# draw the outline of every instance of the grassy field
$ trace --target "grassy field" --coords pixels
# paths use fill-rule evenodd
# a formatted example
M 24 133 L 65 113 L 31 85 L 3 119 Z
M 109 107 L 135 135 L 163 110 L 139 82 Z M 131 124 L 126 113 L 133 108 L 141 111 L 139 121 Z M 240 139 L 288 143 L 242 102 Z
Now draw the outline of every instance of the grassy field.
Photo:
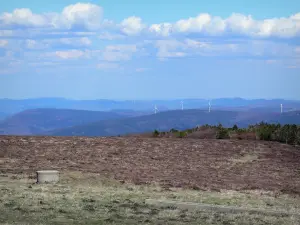
M 138 186 L 127 183 L 122 183 L 102 177 L 97 174 L 76 172 L 63 172 L 59 183 L 54 185 L 50 184 L 44 185 L 35 184 L 35 177 L 21 174 L 16 175 L 4 173 L 0 175 L 0 224 L 7 224 L 116 224 L 132 225 L 139 224 L 190 224 L 205 225 L 209 224 L 224 225 L 234 224 L 241 225 L 251 224 L 294 225 L 300 224 L 300 218 L 289 216 L 269 216 L 254 214 L 226 214 L 201 211 L 187 211 L 174 208 L 162 208 L 146 205 L 145 200 L 149 198 L 206 203 L 208 204 L 227 205 L 266 209 L 283 210 L 295 213 L 300 213 L 300 195 L 289 195 L 278 192 L 248 191 L 222 191 L 217 192 L 169 188 L 163 188 L 156 184 Z

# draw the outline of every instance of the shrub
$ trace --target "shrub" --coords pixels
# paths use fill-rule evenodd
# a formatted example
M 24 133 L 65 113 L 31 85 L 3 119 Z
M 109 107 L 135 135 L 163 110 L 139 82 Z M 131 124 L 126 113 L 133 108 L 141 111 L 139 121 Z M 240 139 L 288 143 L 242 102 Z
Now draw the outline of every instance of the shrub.
M 193 129 L 189 129 L 188 128 L 187 133 L 193 133 Z
M 183 131 L 180 131 L 177 136 L 180 138 L 183 138 L 187 136 L 187 133 Z
M 232 130 L 238 130 L 238 126 L 236 125 L 235 124 L 232 128 Z
M 216 135 L 216 139 L 228 139 L 230 138 L 228 129 L 224 128 L 220 126 L 219 125 L 217 131 Z
M 296 145 L 300 145 L 300 126 L 298 126 L 297 129 L 296 142 L 295 140 L 296 144 Z
M 277 126 L 272 124 L 269 124 L 262 122 L 257 126 L 256 131 L 256 133 L 260 140 L 271 141 L 272 139 L 273 134 L 274 134 L 277 129 Z
M 153 135 L 154 137 L 158 137 L 160 133 L 158 130 L 154 130 Z
M 177 133 L 179 131 L 173 128 L 170 130 L 170 133 Z

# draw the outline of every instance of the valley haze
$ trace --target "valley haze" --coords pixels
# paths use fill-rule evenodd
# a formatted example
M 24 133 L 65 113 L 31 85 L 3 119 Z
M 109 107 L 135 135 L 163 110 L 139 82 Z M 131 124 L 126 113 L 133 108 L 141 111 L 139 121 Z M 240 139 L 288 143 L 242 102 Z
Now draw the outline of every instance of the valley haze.
M 182 130 L 204 125 L 206 124 L 213 125 L 221 124 L 226 127 L 231 127 L 237 125 L 242 128 L 262 122 L 286 124 L 300 124 L 300 101 L 295 101 L 279 99 L 270 100 L 260 99 L 247 100 L 243 98 L 202 99 L 156 100 L 129 100 L 125 101 L 107 100 L 74 100 L 59 98 L 40 98 L 38 99 L 26 99 L 20 100 L 0 99 L 0 113 L 4 115 L 0 121 L 0 134 L 5 135 L 45 135 L 68 136 L 113 136 L 144 133 L 154 131 L 152 130 L 168 131 L 172 128 Z M 209 102 L 211 106 L 211 112 L 209 112 Z M 155 105 L 157 108 L 157 113 L 155 113 Z M 281 114 L 281 103 L 283 106 Z

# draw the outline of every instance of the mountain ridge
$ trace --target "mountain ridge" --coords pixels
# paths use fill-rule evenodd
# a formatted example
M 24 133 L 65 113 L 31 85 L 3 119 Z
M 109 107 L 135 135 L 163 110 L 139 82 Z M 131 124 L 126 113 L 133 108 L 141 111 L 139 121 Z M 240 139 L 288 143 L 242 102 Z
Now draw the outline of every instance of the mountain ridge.
M 46 133 L 47 135 L 60 136 L 111 136 L 124 135 L 132 133 L 139 133 L 150 132 L 154 130 L 167 131 L 173 128 L 181 130 L 207 124 L 212 125 L 217 125 L 220 123 L 226 127 L 230 127 L 236 124 L 240 127 L 245 127 L 263 121 L 267 122 L 272 121 L 275 123 L 280 123 L 287 117 L 296 124 L 300 124 L 300 112 L 291 112 L 283 115 L 276 113 L 265 113 L 260 116 L 258 115 L 253 116 L 252 114 L 247 112 L 225 111 L 213 111 L 209 113 L 203 110 L 179 110 L 175 111 L 170 111 L 139 117 L 129 118 L 125 118 L 114 120 L 106 120 L 80 126 L 77 126 L 65 129 L 55 130 Z

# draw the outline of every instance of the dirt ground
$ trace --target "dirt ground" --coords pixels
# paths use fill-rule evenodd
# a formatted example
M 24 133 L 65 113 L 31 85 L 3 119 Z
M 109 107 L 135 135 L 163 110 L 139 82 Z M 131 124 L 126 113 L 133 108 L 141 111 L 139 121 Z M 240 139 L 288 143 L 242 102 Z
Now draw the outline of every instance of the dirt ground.
M 36 170 L 45 169 L 57 169 L 61 171 L 77 171 L 95 173 L 124 182 L 129 182 L 135 184 L 142 184 L 157 183 L 165 188 L 174 187 L 181 187 L 199 190 L 210 190 L 217 191 L 222 189 L 229 190 L 262 190 L 273 191 L 291 194 L 300 194 L 300 150 L 295 147 L 273 142 L 266 142 L 239 140 L 207 140 L 185 139 L 164 139 L 129 137 L 113 138 L 56 137 L 34 137 L 0 136 L 0 172 L 18 174 L 22 173 L 34 175 Z

